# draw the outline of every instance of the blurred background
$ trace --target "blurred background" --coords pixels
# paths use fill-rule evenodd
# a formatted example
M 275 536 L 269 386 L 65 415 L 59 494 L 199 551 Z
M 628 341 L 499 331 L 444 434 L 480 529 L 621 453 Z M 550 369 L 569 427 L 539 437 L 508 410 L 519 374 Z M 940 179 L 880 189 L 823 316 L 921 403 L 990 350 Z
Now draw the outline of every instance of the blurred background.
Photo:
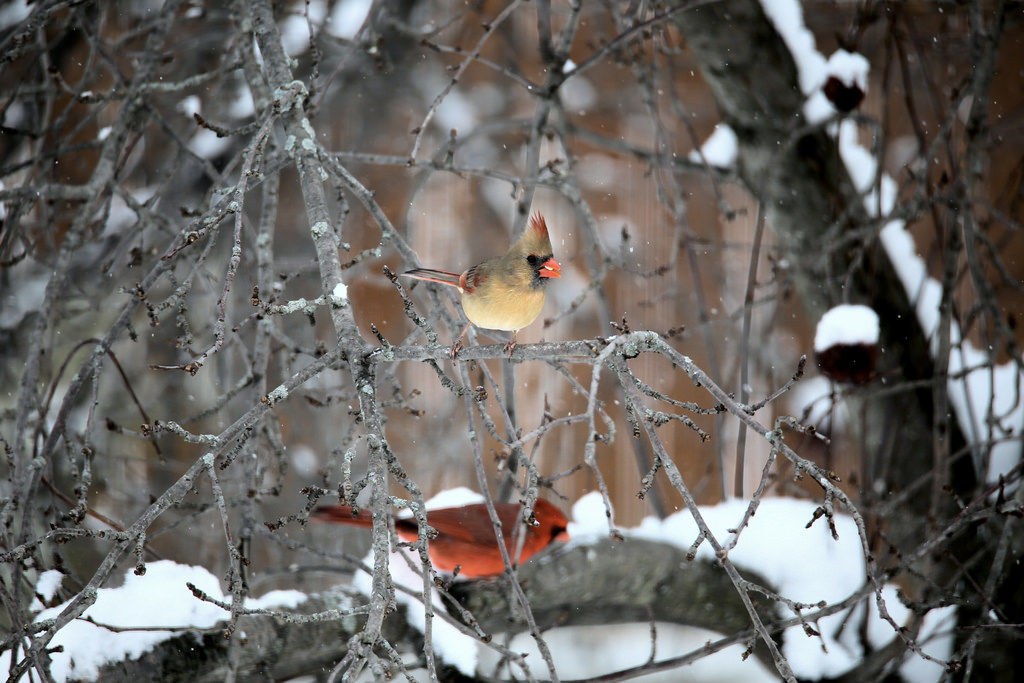
M 172 421 L 191 434 L 220 434 L 272 389 L 337 342 L 326 307 L 272 314 L 251 302 L 278 304 L 324 294 L 302 192 L 279 124 L 260 137 L 273 98 L 239 5 L 124 3 L 36 3 L 2 10 L 0 173 L 3 223 L 0 233 L 0 427 L 6 450 L 42 457 L 34 534 L 64 524 L 77 504 L 90 528 L 129 524 L 210 446 L 152 426 Z M 805 378 L 756 415 L 768 427 L 784 414 L 815 426 L 831 440 L 793 435 L 793 448 L 836 473 L 857 498 L 864 429 L 900 430 L 899 415 L 887 426 L 867 425 L 835 399 L 835 391 L 884 391 L 901 377 L 886 362 L 866 388 L 836 387 L 817 372 L 812 345 L 815 324 L 793 287 L 789 262 L 776 251 L 770 224 L 756 241 L 758 205 L 731 168 L 695 155 L 722 117 L 668 5 L 601 1 L 574 12 L 569 3 L 315 0 L 273 5 L 281 41 L 309 95 L 304 106 L 318 144 L 359 181 L 424 266 L 459 271 L 505 250 L 532 210 L 544 213 L 564 278 L 550 284 L 542 318 L 519 334 L 519 344 L 595 339 L 623 328 L 673 333 L 670 342 L 728 391 L 759 401 L 786 383 L 807 354 Z M 1020 354 L 1011 342 L 992 343 L 996 328 L 1014 329 L 1022 311 L 1023 15 L 1011 7 L 993 60 L 986 137 L 977 169 L 962 168 L 967 106 L 963 91 L 978 58 L 969 12 L 989 17 L 995 3 L 800 2 L 817 49 L 827 57 L 840 47 L 861 53 L 871 65 L 864 100 L 853 113 L 862 140 L 900 187 L 898 205 L 932 274 L 942 276 L 949 186 L 974 183 L 977 232 L 961 255 L 953 310 L 968 337 L 1002 361 Z M 357 478 L 367 466 L 355 391 L 344 372 L 328 369 L 301 387 L 241 444 L 221 483 L 258 525 L 300 512 L 310 486 L 337 490 L 346 461 Z M 466 409 L 423 362 L 400 362 L 387 367 L 378 384 L 391 450 L 426 497 L 453 486 L 479 487 L 467 441 Z M 371 324 L 393 345 L 426 344 L 382 268 L 398 273 L 412 267 L 351 188 L 325 180 L 351 306 L 362 338 L 376 344 Z M 646 441 L 634 439 L 614 384 L 604 381 L 598 395 L 616 433 L 596 446 L 596 464 L 608 486 L 619 526 L 680 509 L 681 499 L 661 474 L 643 501 L 637 495 L 651 458 Z M 697 411 L 689 415 L 710 439 L 675 421 L 658 430 L 698 502 L 710 504 L 736 494 L 737 422 Z M 591 365 L 529 361 L 514 366 L 516 425 L 527 434 L 553 419 L 586 413 Z M 358 557 L 369 547 L 369 535 L 290 522 L 269 536 L 253 530 L 253 592 L 304 581 L 289 568 L 319 562 L 288 544 L 339 548 Z M 224 569 L 228 559 L 222 542 L 223 528 L 203 483 L 194 494 L 157 521 L 147 542 L 162 557 Z M 588 425 L 561 424 L 523 445 L 543 477 L 556 478 L 544 496 L 563 507 L 597 486 L 593 470 L 582 465 Z M 662 358 L 643 354 L 629 365 L 654 390 L 704 409 L 715 408 L 710 395 Z M 443 346 L 459 333 L 439 312 L 462 315 L 452 300 L 402 279 L 420 315 L 429 316 Z M 47 550 L 82 579 L 89 576 L 108 548 L 103 540 L 85 539 Z M 85 357 L 113 329 L 112 352 L 59 419 L 57 410 Z M 763 439 L 746 438 L 742 495 L 756 487 L 769 449 Z M 233 217 L 220 202 L 245 180 L 239 262 L 232 276 Z M 781 462 L 774 468 L 772 493 L 819 496 Z M 9 456 L 0 466 L 7 498 L 23 485 L 29 466 Z M 495 489 L 509 447 L 487 435 L 483 450 Z M 504 436 L 500 404 L 480 365 L 470 366 L 472 384 L 489 386 L 488 412 Z M 553 57 L 541 35 L 557 35 L 578 21 L 572 42 Z M 978 313 L 979 281 L 1002 313 L 997 321 Z M 877 227 L 835 249 L 876 250 Z M 883 439 L 891 450 L 871 458 L 899 458 L 899 439 Z M 502 359 L 485 364 L 503 387 Z M 44 453 L 55 424 L 64 436 Z M 181 368 L 200 358 L 203 366 L 193 374 Z M 119 323 L 131 300 L 142 303 Z M 479 343 L 503 342 L 478 332 Z M 556 96 L 539 97 L 556 82 Z

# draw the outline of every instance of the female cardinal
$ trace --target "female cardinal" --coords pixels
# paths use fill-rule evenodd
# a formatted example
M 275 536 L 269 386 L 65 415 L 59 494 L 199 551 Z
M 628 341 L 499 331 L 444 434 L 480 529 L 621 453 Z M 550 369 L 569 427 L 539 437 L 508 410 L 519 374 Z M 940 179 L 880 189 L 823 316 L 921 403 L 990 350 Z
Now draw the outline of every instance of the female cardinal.
M 402 274 L 410 277 L 456 287 L 462 294 L 462 307 L 471 324 L 482 328 L 511 331 L 513 336 L 504 349 L 510 356 L 516 344 L 516 332 L 533 322 L 539 314 L 544 304 L 544 289 L 548 278 L 561 278 L 560 265 L 554 258 L 545 220 L 540 213 L 534 213 L 523 236 L 502 256 L 490 258 L 470 268 L 461 274 L 433 269 L 413 269 Z M 468 324 L 450 350 L 454 359 L 469 328 Z
M 457 567 L 461 567 L 459 575 L 469 578 L 485 578 L 499 575 L 506 570 L 485 503 L 478 503 L 455 507 L 440 508 L 426 511 L 428 522 L 438 533 L 428 544 L 428 554 L 433 567 L 439 571 L 454 573 Z M 525 537 L 517 560 L 524 562 L 556 540 L 568 540 L 567 521 L 562 512 L 552 503 L 538 499 L 535 504 L 534 515 L 538 524 L 534 527 L 525 526 Z M 516 503 L 495 502 L 494 506 L 501 523 L 501 532 L 510 557 L 515 562 L 519 538 L 524 532 L 520 516 L 522 506 Z M 372 527 L 372 516 L 370 512 L 343 505 L 317 507 L 312 516 L 320 520 L 365 527 Z M 395 518 L 395 528 L 399 538 L 412 543 L 418 539 L 418 524 L 412 518 Z

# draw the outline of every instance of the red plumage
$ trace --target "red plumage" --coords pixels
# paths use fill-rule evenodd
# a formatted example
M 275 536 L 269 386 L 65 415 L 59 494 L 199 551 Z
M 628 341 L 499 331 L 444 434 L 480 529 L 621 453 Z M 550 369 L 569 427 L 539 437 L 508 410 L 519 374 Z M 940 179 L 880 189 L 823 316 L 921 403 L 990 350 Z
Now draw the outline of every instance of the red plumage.
M 439 571 L 453 573 L 457 565 L 461 567 L 459 575 L 469 578 L 483 578 L 501 575 L 505 568 L 492 524 L 485 503 L 427 510 L 427 521 L 437 532 L 436 537 L 428 540 L 428 552 L 432 565 Z M 567 539 L 567 521 L 563 513 L 553 504 L 544 500 L 537 500 L 534 509 L 534 516 L 538 524 L 534 528 L 521 524 L 521 505 L 516 503 L 494 503 L 496 512 L 501 522 L 502 536 L 509 554 L 514 562 L 519 534 L 526 533 L 518 559 L 521 564 L 555 541 Z M 351 506 L 334 505 L 317 508 L 313 513 L 313 519 L 363 527 L 372 527 L 372 515 L 364 509 L 356 511 Z M 399 537 L 408 542 L 416 541 L 418 537 L 418 525 L 413 518 L 395 517 L 395 528 Z

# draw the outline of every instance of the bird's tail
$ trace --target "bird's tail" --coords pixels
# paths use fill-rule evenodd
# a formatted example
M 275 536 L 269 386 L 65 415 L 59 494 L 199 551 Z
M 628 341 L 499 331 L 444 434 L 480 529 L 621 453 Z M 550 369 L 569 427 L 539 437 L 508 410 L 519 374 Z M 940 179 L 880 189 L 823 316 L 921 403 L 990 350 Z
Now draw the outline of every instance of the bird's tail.
M 362 527 L 372 527 L 372 515 L 368 510 L 360 509 L 355 509 L 349 506 L 343 505 L 330 505 L 316 508 L 311 514 L 311 518 L 316 520 L 350 525 Z
M 404 272 L 402 275 L 417 279 L 429 281 L 461 288 L 461 274 L 440 270 L 421 268 Z

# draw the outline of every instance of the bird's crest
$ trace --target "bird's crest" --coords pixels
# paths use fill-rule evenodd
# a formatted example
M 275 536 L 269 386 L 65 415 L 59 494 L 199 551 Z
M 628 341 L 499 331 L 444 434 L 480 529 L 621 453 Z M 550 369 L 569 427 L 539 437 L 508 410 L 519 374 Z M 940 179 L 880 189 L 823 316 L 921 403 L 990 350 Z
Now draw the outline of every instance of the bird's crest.
M 548 230 L 545 219 L 540 212 L 535 212 L 531 217 L 529 224 L 529 230 L 535 233 L 542 238 L 548 238 Z

